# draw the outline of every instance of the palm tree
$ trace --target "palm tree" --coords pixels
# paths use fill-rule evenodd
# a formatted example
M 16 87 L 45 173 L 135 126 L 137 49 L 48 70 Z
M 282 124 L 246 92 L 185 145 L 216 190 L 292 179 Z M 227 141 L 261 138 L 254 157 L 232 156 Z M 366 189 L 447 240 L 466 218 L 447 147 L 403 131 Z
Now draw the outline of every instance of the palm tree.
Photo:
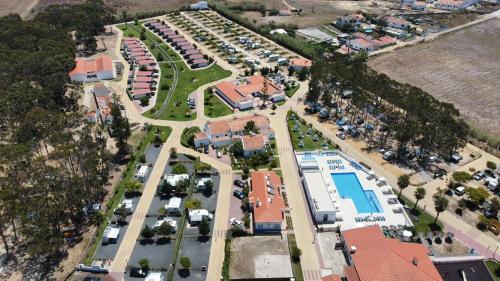
M 410 182 L 409 181 L 409 175 L 405 174 L 403 175 L 401 175 L 398 177 L 397 184 L 398 185 L 400 189 L 400 193 L 399 194 L 398 199 L 400 199 L 403 189 L 404 189 L 408 186 Z
M 437 211 L 436 217 L 434 223 L 436 223 L 438 219 L 439 214 L 447 209 L 449 201 L 447 198 L 446 198 L 441 194 L 437 194 L 434 198 L 434 202 L 436 213 Z
M 415 190 L 414 195 L 414 196 L 416 200 L 414 208 L 414 210 L 416 210 L 418 203 L 418 202 L 426 196 L 426 189 L 422 187 L 419 187 Z

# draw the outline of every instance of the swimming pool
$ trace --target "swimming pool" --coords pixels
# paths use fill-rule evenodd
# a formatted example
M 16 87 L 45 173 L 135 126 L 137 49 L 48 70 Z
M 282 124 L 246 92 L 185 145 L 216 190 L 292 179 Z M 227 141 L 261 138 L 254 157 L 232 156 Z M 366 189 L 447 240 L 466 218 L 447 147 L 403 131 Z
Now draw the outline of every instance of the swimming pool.
M 383 211 L 383 210 L 375 194 L 372 190 L 364 190 L 359 181 L 355 173 L 332 173 L 331 175 L 332 179 L 341 198 L 346 199 L 351 199 L 353 202 L 359 214 L 360 213 L 379 213 Z

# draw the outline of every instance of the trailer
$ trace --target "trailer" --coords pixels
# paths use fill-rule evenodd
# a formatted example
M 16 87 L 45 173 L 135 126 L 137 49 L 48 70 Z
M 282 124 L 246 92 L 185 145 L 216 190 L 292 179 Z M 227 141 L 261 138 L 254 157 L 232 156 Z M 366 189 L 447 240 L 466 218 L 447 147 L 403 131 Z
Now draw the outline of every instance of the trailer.
M 178 197 L 173 197 L 169 200 L 168 204 L 165 205 L 165 209 L 166 209 L 168 213 L 180 213 L 181 211 L 181 205 L 182 199 Z
M 119 237 L 120 232 L 120 228 L 108 226 L 105 230 L 103 234 L 102 243 L 103 245 L 110 244 L 116 244 Z
M 135 176 L 142 182 L 144 182 L 144 181 L 147 176 L 149 171 L 149 167 L 145 165 L 141 165 Z
M 205 209 L 194 209 L 196 210 L 191 210 L 189 213 L 189 220 L 191 224 L 196 224 L 200 222 L 204 219 L 211 220 L 213 219 L 213 214 L 212 214 Z

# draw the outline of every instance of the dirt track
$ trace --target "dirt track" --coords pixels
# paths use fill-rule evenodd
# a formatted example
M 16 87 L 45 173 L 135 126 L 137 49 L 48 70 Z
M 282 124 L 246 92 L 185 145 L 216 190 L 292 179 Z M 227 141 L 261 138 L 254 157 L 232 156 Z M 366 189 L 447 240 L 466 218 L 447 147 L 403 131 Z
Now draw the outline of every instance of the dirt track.
M 30 8 L 30 6 L 34 3 L 38 1 L 36 0 L 0 0 L 0 16 L 6 15 L 12 13 L 18 14 L 22 14 L 26 9 Z
M 493 19 L 445 36 L 428 43 L 423 43 L 415 46 L 399 49 L 394 52 L 375 57 L 368 62 L 369 66 L 378 71 L 385 73 L 394 79 L 420 87 L 440 100 L 452 103 L 458 108 L 466 120 L 473 126 L 496 137 L 500 137 L 500 81 L 499 77 L 500 69 L 500 27 L 500 19 Z

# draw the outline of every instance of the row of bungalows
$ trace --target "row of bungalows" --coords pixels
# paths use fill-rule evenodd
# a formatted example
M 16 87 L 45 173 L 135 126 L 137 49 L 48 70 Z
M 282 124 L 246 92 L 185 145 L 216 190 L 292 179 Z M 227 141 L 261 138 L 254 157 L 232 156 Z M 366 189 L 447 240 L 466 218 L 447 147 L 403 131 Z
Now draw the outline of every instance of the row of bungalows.
M 147 48 L 140 40 L 134 37 L 124 37 L 123 40 L 122 53 L 130 64 L 139 67 L 133 67 L 128 78 L 128 93 L 132 99 L 138 100 L 145 96 L 148 97 L 153 96 L 156 90 L 159 77 L 156 61 Z
M 144 23 L 144 25 L 149 29 L 160 37 L 165 41 L 171 45 L 180 55 L 184 57 L 192 69 L 199 68 L 208 66 L 210 63 L 197 48 L 196 45 L 192 44 L 176 31 L 172 29 L 167 25 L 159 21 L 153 21 L 155 20 Z
M 373 39 L 371 36 L 360 33 L 355 33 L 354 36 L 355 38 L 347 41 L 345 45 L 348 47 L 353 49 L 357 51 L 362 51 L 369 52 L 389 46 L 397 43 L 397 40 L 389 36 L 383 36 L 376 39 Z

